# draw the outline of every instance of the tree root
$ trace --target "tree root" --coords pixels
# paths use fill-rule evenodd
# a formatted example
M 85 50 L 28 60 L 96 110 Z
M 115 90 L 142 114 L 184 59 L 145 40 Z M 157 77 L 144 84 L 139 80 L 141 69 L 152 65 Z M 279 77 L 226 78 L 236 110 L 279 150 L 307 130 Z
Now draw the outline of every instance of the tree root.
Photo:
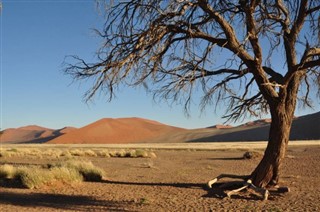
M 269 190 L 255 186 L 252 182 L 252 179 L 248 178 L 251 177 L 246 175 L 244 176 L 235 175 L 227 174 L 222 174 L 217 177 L 209 181 L 207 184 L 209 188 L 212 188 L 212 185 L 222 178 L 242 179 L 244 181 L 240 182 L 229 182 L 224 184 L 220 186 L 220 188 L 224 188 L 229 187 L 236 185 L 239 185 L 240 187 L 236 189 L 230 191 L 225 194 L 230 198 L 232 195 L 237 193 L 245 189 L 251 189 L 258 193 L 262 195 L 263 200 L 267 200 L 269 196 L 270 193 Z M 289 188 L 285 187 L 276 187 L 278 188 L 272 192 L 277 192 L 282 193 L 289 192 Z

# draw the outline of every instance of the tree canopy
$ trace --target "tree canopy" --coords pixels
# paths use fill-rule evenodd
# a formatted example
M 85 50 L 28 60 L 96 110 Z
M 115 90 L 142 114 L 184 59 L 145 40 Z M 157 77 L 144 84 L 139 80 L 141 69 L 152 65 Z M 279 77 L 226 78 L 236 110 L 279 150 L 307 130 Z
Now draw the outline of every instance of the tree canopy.
M 225 118 L 236 120 L 246 114 L 255 115 L 267 112 L 270 102 L 278 99 L 282 91 L 289 86 L 290 81 L 295 73 L 300 72 L 303 76 L 303 87 L 305 92 L 300 94 L 301 99 L 306 105 L 311 106 L 309 95 L 311 86 L 319 93 L 320 77 L 320 41 L 320 0 L 311 1 L 303 0 L 294 1 L 276 0 L 271 1 L 257 0 L 224 1 L 220 0 L 209 1 L 173 0 L 168 1 L 154 0 L 135 0 L 131 1 L 108 1 L 104 3 L 106 20 L 103 30 L 97 31 L 104 41 L 97 54 L 97 61 L 90 63 L 76 57 L 77 62 L 67 67 L 66 72 L 78 79 L 95 78 L 93 86 L 86 94 L 86 99 L 91 99 L 98 90 L 106 92 L 111 100 L 116 87 L 123 83 L 130 86 L 143 85 L 153 92 L 155 96 L 163 99 L 183 102 L 187 110 L 195 90 L 201 89 L 203 94 L 200 103 L 203 108 L 207 105 L 215 105 L 222 100 L 228 105 Z

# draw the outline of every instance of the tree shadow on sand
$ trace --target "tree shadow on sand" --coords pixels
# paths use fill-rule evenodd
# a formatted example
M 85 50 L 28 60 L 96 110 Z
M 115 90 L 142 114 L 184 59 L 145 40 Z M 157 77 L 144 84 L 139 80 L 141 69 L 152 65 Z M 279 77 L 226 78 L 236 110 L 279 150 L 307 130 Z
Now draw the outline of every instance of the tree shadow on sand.
M 239 186 L 236 182 L 232 182 L 235 183 L 233 186 L 229 186 L 225 188 L 224 187 L 224 186 L 226 182 L 218 183 L 216 183 L 210 188 L 207 187 L 207 194 L 202 196 L 203 197 L 212 198 L 216 198 L 221 199 L 228 198 L 227 192 L 231 190 L 238 189 L 241 182 L 239 180 Z M 262 198 L 257 195 L 251 194 L 253 193 L 248 193 L 246 194 L 245 190 L 241 192 L 238 193 L 240 194 L 233 194 L 231 198 L 234 199 L 255 200 L 259 200 Z
M 221 199 L 228 198 L 234 199 L 251 200 L 262 200 L 263 196 L 252 188 L 248 188 L 244 189 L 243 190 L 233 194 L 229 197 L 227 193 L 233 190 L 238 189 L 243 186 L 243 181 L 229 181 L 225 182 L 219 182 L 212 185 L 212 188 L 207 187 L 207 194 L 202 196 L 202 197 L 215 198 Z M 269 190 L 269 194 L 271 194 L 271 196 L 269 196 L 268 200 L 273 200 L 278 197 L 282 196 L 285 192 L 281 192 L 273 190 Z M 229 183 L 231 183 L 231 185 L 227 186 Z
M 206 187 L 206 185 L 205 184 L 197 183 L 169 183 L 147 182 L 127 182 L 117 181 L 105 180 L 104 183 L 120 185 L 128 185 L 145 186 L 160 186 L 169 187 L 186 188 L 192 188 L 197 189 L 201 188 L 205 189 Z
M 224 183 L 217 183 L 211 188 L 209 188 L 207 184 L 201 183 L 160 183 L 154 182 L 156 183 L 144 182 L 128 182 L 114 181 L 106 180 L 105 183 L 120 185 L 126 185 L 147 186 L 158 186 L 182 188 L 191 189 L 201 189 L 206 191 L 207 193 L 201 196 L 204 198 L 214 198 L 221 199 L 228 198 L 226 192 L 238 188 L 237 184 L 232 185 L 234 186 L 229 186 L 226 188 L 223 187 Z M 252 193 L 248 192 L 245 190 L 237 194 L 235 194 L 230 198 L 234 199 L 255 200 L 261 200 L 261 197 Z M 274 199 L 271 196 L 270 200 Z
M 28 207 L 41 207 L 52 208 L 56 209 L 60 211 L 68 210 L 79 211 L 98 210 L 103 211 L 130 211 L 130 205 L 136 204 L 133 202 L 128 202 L 124 201 L 118 202 L 119 201 L 102 200 L 98 200 L 88 196 L 72 195 L 55 194 L 41 193 L 26 193 L 4 192 L 0 192 L 0 204 L 8 204 L 17 206 Z
M 127 185 L 146 186 L 156 186 L 163 187 L 161 186 L 168 187 L 184 188 L 191 189 L 201 189 L 207 191 L 207 194 L 206 194 L 201 197 L 210 198 L 215 198 L 222 199 L 226 197 L 225 190 L 217 187 L 218 188 L 209 188 L 206 184 L 200 183 L 161 183 L 153 182 L 155 183 L 145 182 L 128 182 L 114 181 L 110 181 L 108 180 L 104 182 L 106 183 L 120 185 Z
M 241 157 L 237 157 L 223 158 L 208 158 L 208 160 L 210 160 L 217 161 L 215 160 L 220 161 L 218 160 L 226 161 L 230 161 L 237 160 L 235 161 L 240 160 L 244 160 L 243 156 Z

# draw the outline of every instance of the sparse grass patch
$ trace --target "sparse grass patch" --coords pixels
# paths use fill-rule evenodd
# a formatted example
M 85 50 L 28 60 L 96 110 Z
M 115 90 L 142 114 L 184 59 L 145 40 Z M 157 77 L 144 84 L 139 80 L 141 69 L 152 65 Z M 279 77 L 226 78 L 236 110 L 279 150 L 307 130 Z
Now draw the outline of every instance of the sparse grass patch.
M 21 153 L 18 153 L 17 149 L 1 149 L 0 153 L 0 157 L 12 157 L 19 154 Z
M 102 180 L 105 174 L 103 170 L 95 166 L 91 162 L 79 161 L 68 161 L 66 162 L 62 162 L 55 164 L 50 164 L 46 167 L 36 166 L 24 166 L 16 167 L 7 164 L 0 166 L 0 180 L 11 180 L 14 182 L 18 183 L 18 186 L 31 189 L 40 187 L 44 185 L 49 185 L 55 182 L 60 182 L 70 184 L 74 183 L 78 183 L 82 181 L 93 181 L 97 182 Z
M 136 157 L 141 157 L 145 158 L 149 156 L 148 155 L 147 151 L 140 149 L 138 149 L 135 151 Z
M 133 150 L 127 150 L 119 149 L 121 150 L 116 150 L 109 152 L 110 157 L 121 157 L 138 158 L 140 157 L 145 158 L 156 158 L 156 154 L 152 152 L 150 152 L 146 150 L 141 149 Z
M 266 210 L 268 212 L 281 212 L 282 210 L 275 206 Z
M 150 152 L 149 154 L 148 152 L 148 157 L 151 158 L 156 158 L 157 156 L 154 152 Z
M 11 152 L 18 152 L 18 149 L 14 148 L 10 148 L 12 149 L 9 149 L 6 151 Z
M 0 153 L 0 157 L 7 158 L 12 156 L 13 154 L 10 152 L 5 151 L 1 151 Z
M 84 151 L 85 156 L 93 157 L 97 156 L 97 153 L 92 150 L 89 149 Z
M 110 158 L 108 157 L 110 157 L 109 151 L 107 150 L 100 150 L 96 152 L 97 156 L 102 157 Z
M 18 167 L 15 172 L 14 179 L 18 181 L 21 185 L 23 187 L 31 189 L 36 188 L 38 188 L 47 183 L 53 181 L 54 177 L 47 169 L 43 169 L 35 167 Z
M 66 167 L 54 167 L 50 169 L 50 170 L 53 174 L 55 177 L 55 179 L 65 183 L 75 182 L 79 182 L 83 181 L 83 177 L 82 176 L 77 170 L 68 168 Z
M 150 158 L 156 158 L 156 154 L 153 152 L 151 152 L 146 150 L 140 149 L 136 149 L 138 150 L 132 150 L 131 155 L 131 157 L 135 157 Z
M 42 155 L 44 153 L 39 149 L 33 149 L 27 152 L 24 153 L 29 156 L 33 156 L 37 157 Z
M 60 155 L 61 157 L 65 157 L 70 159 L 71 158 L 73 157 L 69 150 L 65 150 L 61 152 Z
M 140 198 L 138 201 L 139 204 L 149 204 L 149 200 L 146 198 Z
M 127 155 L 127 151 L 122 149 L 121 150 L 115 151 L 115 157 L 126 157 Z
M 49 158 L 57 158 L 62 157 L 70 159 L 74 157 L 107 157 L 105 158 L 112 157 L 119 157 L 140 158 L 138 157 L 147 158 L 156 158 L 155 153 L 148 150 L 142 149 L 115 149 L 111 150 L 105 149 L 69 148 L 60 149 L 56 148 L 45 149 L 39 148 L 18 148 L 20 149 L 13 148 L 8 149 L 1 149 L 0 153 L 0 157 L 26 157 Z
M 47 149 L 47 150 L 41 153 L 38 154 L 46 157 L 48 157 L 59 158 L 61 155 L 62 151 L 58 149 Z
M 72 156 L 85 156 L 85 152 L 83 150 L 77 149 L 71 149 L 70 152 Z
M 62 167 L 66 166 L 65 167 L 73 169 L 80 173 L 85 181 L 91 181 L 98 182 L 102 180 L 105 174 L 103 170 L 93 165 L 92 162 L 69 160 L 71 161 L 69 161 L 55 165 L 53 166 Z

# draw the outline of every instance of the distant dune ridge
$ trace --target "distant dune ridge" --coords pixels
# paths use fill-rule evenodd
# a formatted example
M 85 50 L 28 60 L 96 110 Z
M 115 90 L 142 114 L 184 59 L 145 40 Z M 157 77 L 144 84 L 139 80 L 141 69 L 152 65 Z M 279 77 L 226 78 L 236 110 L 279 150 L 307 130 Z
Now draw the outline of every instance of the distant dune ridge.
M 189 133 L 189 142 L 208 142 L 231 141 L 264 141 L 268 140 L 268 136 L 270 127 L 271 119 L 262 119 L 251 122 L 246 123 L 239 126 L 230 128 L 213 131 L 208 130 L 204 129 L 194 130 Z M 320 140 L 320 112 L 315 113 L 299 117 L 294 118 L 291 130 L 290 140 Z
M 154 137 L 160 136 L 164 134 L 169 134 L 175 132 L 184 131 L 184 129 L 170 126 L 154 121 L 149 120 L 140 118 L 121 118 L 117 119 L 105 118 L 74 131 L 71 132 L 52 140 L 48 143 L 79 143 L 77 144 L 94 143 L 98 144 L 101 143 L 128 143 L 147 142 L 151 141 Z
M 206 128 L 196 129 L 185 129 L 167 125 L 151 120 L 140 118 L 121 118 L 115 119 L 109 118 L 105 118 L 80 128 L 66 127 L 61 129 L 55 130 L 34 125 L 13 129 L 7 129 L 3 131 L 0 139 L 2 143 L 41 143 L 64 144 L 86 144 L 129 143 L 156 143 L 191 142 L 208 142 L 231 141 L 264 141 L 268 139 L 268 135 L 271 119 L 263 119 L 243 124 L 239 126 L 233 127 L 229 125 L 217 125 Z M 293 122 L 290 139 L 293 140 L 320 140 L 320 112 L 295 118 Z
M 77 128 L 71 127 L 65 127 L 61 129 L 55 130 L 42 127 L 34 125 L 30 125 L 28 126 L 17 128 L 12 128 L 1 131 L 1 136 L 0 141 L 3 143 L 43 143 L 47 142 L 68 132 L 72 131 Z

